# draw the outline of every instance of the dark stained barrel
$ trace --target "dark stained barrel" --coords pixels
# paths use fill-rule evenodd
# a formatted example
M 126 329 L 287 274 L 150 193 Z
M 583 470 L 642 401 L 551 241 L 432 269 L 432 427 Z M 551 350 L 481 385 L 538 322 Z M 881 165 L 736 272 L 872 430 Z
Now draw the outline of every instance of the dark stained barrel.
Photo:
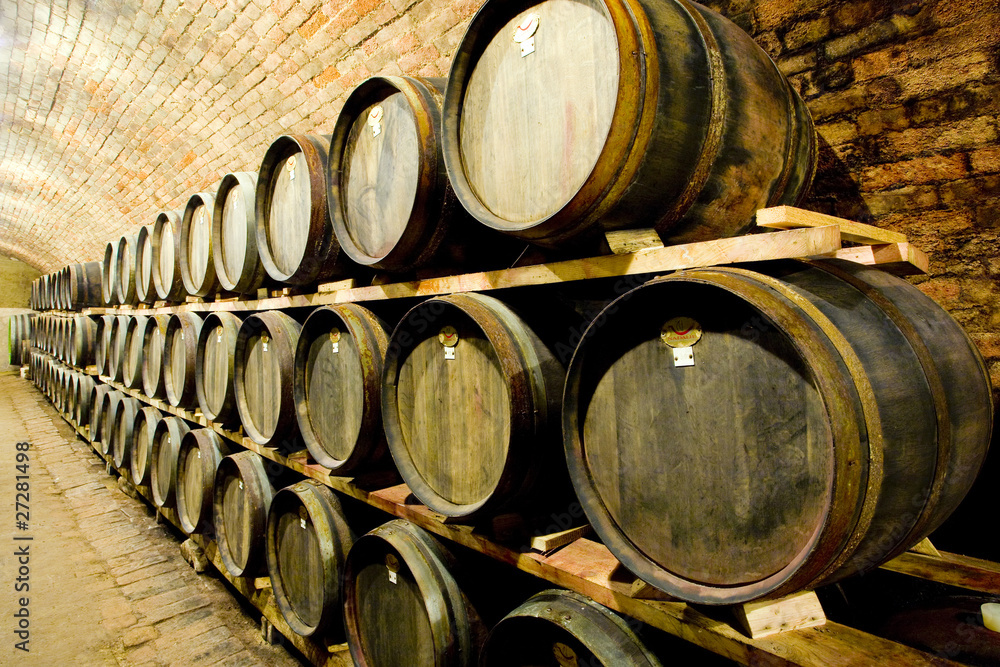
M 111 338 L 116 317 L 112 315 L 104 315 L 97 318 L 96 341 L 96 345 L 94 358 L 94 362 L 97 367 L 99 374 L 106 375 L 108 371 L 108 361 L 111 344 Z
M 202 297 L 215 293 L 218 289 L 218 284 L 213 256 L 212 230 L 215 205 L 215 197 L 209 193 L 204 192 L 191 195 L 183 212 L 180 229 L 180 262 L 181 276 L 188 295 Z
M 653 653 L 646 648 L 626 621 L 610 610 L 575 592 L 564 590 L 548 590 L 537 594 L 509 614 L 493 628 L 484 647 L 479 663 L 483 667 L 508 667 L 588 665 L 610 667 L 660 667 L 661 663 Z
M 116 293 L 118 303 L 125 305 L 135 305 L 139 302 L 136 291 L 136 268 L 137 246 L 137 235 L 127 235 L 121 237 L 118 243 L 116 259 Z
M 259 256 L 256 236 L 257 224 L 255 202 L 257 174 L 249 172 L 238 172 L 225 175 L 221 181 L 216 195 L 212 231 L 212 243 L 215 272 L 222 289 L 240 294 L 252 295 L 263 283 L 267 275 Z
M 153 239 L 151 233 L 152 227 L 146 226 L 139 229 L 136 239 L 135 276 L 136 294 L 137 300 L 141 303 L 154 303 L 157 298 L 153 276 L 154 262 L 154 256 Z
M 111 333 L 108 352 L 107 367 L 107 375 L 112 381 L 121 382 L 123 378 L 124 365 L 124 361 L 126 354 L 126 339 L 127 329 L 130 318 L 129 316 L 119 315 L 115 319 L 112 325 Z
M 163 413 L 154 407 L 147 406 L 141 408 L 136 416 L 133 428 L 133 444 L 130 456 L 129 466 L 132 482 L 137 486 L 147 486 L 150 482 L 150 473 L 152 453 L 152 448 L 157 427 L 164 417 Z
M 157 423 L 150 452 L 150 485 L 153 503 L 157 508 L 174 507 L 176 495 L 178 454 L 183 437 L 191 430 L 189 424 L 180 418 L 171 416 L 164 418 Z
M 109 385 L 96 382 L 91 399 L 91 415 L 88 421 L 90 430 L 89 435 L 91 442 L 95 443 L 99 442 L 102 436 L 101 430 L 102 418 L 108 398 L 108 394 L 113 388 Z
M 68 362 L 75 367 L 84 368 L 94 363 L 97 346 L 98 325 L 96 320 L 86 315 L 79 315 L 72 318 L 70 322 L 68 348 Z
M 242 322 L 240 318 L 228 312 L 221 311 L 207 314 L 203 323 L 197 344 L 195 367 L 195 381 L 197 398 L 203 415 L 211 421 L 230 426 L 240 424 L 239 415 L 236 405 L 236 398 L 234 382 L 235 368 L 234 364 L 238 334 Z
M 194 407 L 196 403 L 195 376 L 195 364 L 198 339 L 202 324 L 202 319 L 199 315 L 189 312 L 179 312 L 172 315 L 168 323 L 164 338 L 163 369 L 166 398 L 173 407 Z
M 222 459 L 216 472 L 213 494 L 213 521 L 219 554 L 228 572 L 234 576 L 254 576 L 264 569 L 266 561 L 264 548 L 268 513 L 274 492 L 262 458 L 253 451 L 241 451 Z
M 102 267 L 102 301 L 104 306 L 114 306 L 119 304 L 116 287 L 117 283 L 117 242 L 109 242 L 106 247 Z
M 965 496 L 983 462 L 990 437 L 993 411 L 988 374 L 975 346 L 950 316 L 914 286 L 881 271 L 843 262 L 765 264 L 762 273 L 730 268 L 686 271 L 647 283 L 621 298 L 585 333 L 569 369 L 563 409 L 564 443 L 572 481 L 591 524 L 615 556 L 635 574 L 669 594 L 693 602 L 724 604 L 784 595 L 868 571 L 915 544 L 941 523 Z
M 751 228 L 757 208 L 795 203 L 804 197 L 815 169 L 816 143 L 813 125 L 804 103 L 763 50 L 741 29 L 714 12 L 686 0 L 607 0 L 510 2 L 489 0 L 474 17 L 454 57 L 444 103 L 444 157 L 459 201 L 483 224 L 535 243 L 554 246 L 598 230 L 653 226 L 673 244 L 741 234 Z
M 537 479 L 552 458 L 553 441 L 558 442 L 558 412 L 564 375 L 562 367 L 546 347 L 514 312 L 492 297 L 479 294 L 458 294 L 431 299 L 413 308 L 395 328 L 387 350 L 382 393 L 382 417 L 393 460 L 410 489 L 427 506 L 444 515 L 468 517 L 526 499 L 534 489 Z
M 343 564 L 354 540 L 337 498 L 331 489 L 310 478 L 279 491 L 274 495 L 268 516 L 266 548 L 267 564 L 276 604 L 292 630 L 303 637 L 319 634 L 339 624 L 341 616 L 340 596 Z
M 295 435 L 296 424 L 292 385 L 295 351 L 301 327 L 291 316 L 279 311 L 265 311 L 253 315 L 244 320 L 239 330 L 236 347 L 234 380 L 237 404 L 241 422 L 248 436 L 259 444 L 268 444 L 277 436 L 290 438 Z
M 116 435 L 115 430 L 117 415 L 120 409 L 122 400 L 126 396 L 118 390 L 112 390 L 107 395 L 103 403 L 103 410 L 101 415 L 99 450 L 102 454 L 107 455 L 112 453 L 113 442 Z
M 384 323 L 370 311 L 354 303 L 314 309 L 303 325 L 295 354 L 293 394 L 299 429 L 312 457 L 320 464 L 340 474 L 346 474 L 361 467 L 377 465 L 388 453 L 381 423 L 381 378 L 388 336 Z
M 119 470 L 131 471 L 131 454 L 134 447 L 134 431 L 138 414 L 143 406 L 137 399 L 123 395 L 115 415 L 114 434 L 112 440 L 112 452 L 114 464 Z
M 181 212 L 162 211 L 157 216 L 151 237 L 153 250 L 152 261 L 153 284 L 158 299 L 173 302 L 183 301 L 187 292 L 181 277 L 180 263 L 180 238 Z
M 333 232 L 328 210 L 326 181 L 329 136 L 305 135 L 284 135 L 275 140 L 266 151 L 259 170 L 255 196 L 257 227 L 256 233 L 258 253 L 268 275 L 277 282 L 293 285 L 302 285 L 344 275 L 348 269 Z
M 124 352 L 122 366 L 122 381 L 127 388 L 140 389 L 142 382 L 143 360 L 142 356 L 146 324 L 149 318 L 141 314 L 130 318 L 126 326 Z
M 343 579 L 344 618 L 347 640 L 355 664 L 373 667 L 407 664 L 463 667 L 476 665 L 483 637 L 477 613 L 469 605 L 451 573 L 451 557 L 430 533 L 407 521 L 394 519 L 356 540 L 346 560 Z
M 209 532 L 212 528 L 213 497 L 215 477 L 222 458 L 230 453 L 230 448 L 218 433 L 211 429 L 203 428 L 190 431 L 184 436 L 178 453 L 176 501 L 179 520 L 182 530 L 188 534 Z
M 449 251 L 465 242 L 467 252 L 483 253 L 482 240 L 470 237 L 467 231 L 481 229 L 456 200 L 450 184 L 440 146 L 442 94 L 446 80 L 403 77 L 373 77 L 362 82 L 350 93 L 341 110 L 331 139 L 328 202 L 335 233 L 342 251 L 359 264 L 387 271 L 408 271 L 426 264 L 440 254 L 440 262 L 453 264 L 457 254 Z
M 157 315 L 146 318 L 142 334 L 142 384 L 144 394 L 151 398 L 165 398 L 165 388 L 163 360 L 167 328 L 171 315 Z
M 101 262 L 87 262 L 85 263 L 72 264 L 68 267 L 69 297 L 69 308 L 73 310 L 81 310 L 87 307 L 97 307 L 102 305 L 101 282 L 102 266 Z
M 92 408 L 92 402 L 95 391 L 95 380 L 90 376 L 82 373 L 77 386 L 77 391 L 73 414 L 75 420 L 78 426 L 83 427 L 90 424 Z

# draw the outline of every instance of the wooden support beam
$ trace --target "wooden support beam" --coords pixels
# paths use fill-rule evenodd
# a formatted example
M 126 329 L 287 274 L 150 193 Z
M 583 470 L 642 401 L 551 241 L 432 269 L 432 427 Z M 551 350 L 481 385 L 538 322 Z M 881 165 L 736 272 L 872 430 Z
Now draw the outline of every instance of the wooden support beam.
M 786 230 L 791 229 L 822 227 L 832 225 L 839 225 L 843 240 L 865 244 L 888 244 L 903 243 L 908 240 L 903 234 L 873 226 L 790 206 L 779 206 L 757 210 L 757 227 Z
M 883 569 L 923 579 L 993 595 L 1000 595 L 1000 564 L 976 558 L 943 552 L 939 552 L 938 556 L 909 551 L 882 565 Z
M 544 553 L 566 545 L 575 540 L 588 535 L 592 532 L 592 527 L 588 524 L 586 525 L 577 527 L 549 534 L 536 536 L 531 539 L 531 548 L 536 551 Z

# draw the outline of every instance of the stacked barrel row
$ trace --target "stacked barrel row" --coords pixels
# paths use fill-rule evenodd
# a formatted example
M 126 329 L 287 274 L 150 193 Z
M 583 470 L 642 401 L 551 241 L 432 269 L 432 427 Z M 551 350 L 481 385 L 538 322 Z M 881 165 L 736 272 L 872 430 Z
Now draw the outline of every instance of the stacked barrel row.
M 96 261 L 69 265 L 53 273 L 42 276 L 31 283 L 30 307 L 35 310 L 81 310 L 88 307 L 101 306 L 101 263 Z
M 34 328 L 35 313 L 26 313 L 12 316 L 8 319 L 8 363 L 12 366 L 20 366 L 28 362 L 26 351 L 31 345 L 33 326 Z
M 390 521 L 357 538 L 346 512 L 331 489 L 306 478 L 276 489 L 294 474 L 220 437 L 218 433 L 153 408 L 37 350 L 30 365 L 37 385 L 72 424 L 88 430 L 95 447 L 160 508 L 173 511 L 183 532 L 215 538 L 223 564 L 233 577 L 270 576 L 277 605 L 291 629 L 304 636 L 341 638 L 341 623 L 356 664 L 390 665 L 419 656 L 418 664 L 482 665 L 528 664 L 572 657 L 589 660 L 581 664 L 659 666 L 659 660 L 622 618 L 578 594 L 552 590 L 540 592 L 512 611 L 496 605 L 510 601 L 487 587 L 474 594 L 467 584 L 480 576 L 459 565 L 448 548 L 418 526 L 402 520 Z M 676 641 L 670 648 L 671 655 L 684 655 L 692 649 Z M 400 634 L 387 632 L 410 623 L 414 631 Z M 520 638 L 516 646 L 509 641 L 511 634 Z M 669 641 L 657 635 L 653 642 Z
M 578 254 L 608 251 L 603 232 L 651 226 L 670 244 L 746 233 L 760 207 L 801 202 L 809 188 L 816 165 L 816 139 L 812 121 L 801 99 L 764 52 L 744 32 L 718 14 L 685 1 L 641 2 L 624 10 L 615 2 L 487 3 L 472 22 L 447 79 L 380 76 L 363 81 L 347 96 L 331 135 L 281 135 L 271 143 L 255 171 L 224 174 L 213 189 L 189 194 L 181 209 L 162 211 L 149 225 L 106 244 L 101 297 L 105 305 L 180 301 L 223 293 L 251 295 L 266 282 L 299 287 L 339 277 L 371 278 L 371 272 L 408 273 L 427 266 L 438 272 L 506 267 L 519 260 L 528 244 Z M 69 307 L 59 288 L 54 299 L 44 299 L 43 307 Z

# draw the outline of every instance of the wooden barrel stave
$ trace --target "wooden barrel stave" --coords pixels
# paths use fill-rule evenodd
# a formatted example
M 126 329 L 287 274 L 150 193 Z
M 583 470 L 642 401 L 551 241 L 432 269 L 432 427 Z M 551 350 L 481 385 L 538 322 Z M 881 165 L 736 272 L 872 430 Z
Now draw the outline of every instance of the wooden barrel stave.
M 269 147 L 261 163 L 255 194 L 256 235 L 259 257 L 267 273 L 274 281 L 291 285 L 304 285 L 345 275 L 350 270 L 333 232 L 328 210 L 326 178 L 330 137 L 314 135 L 284 135 L 275 140 Z
M 213 218 L 215 207 L 215 197 L 211 193 L 204 192 L 191 195 L 183 212 L 180 229 L 180 254 L 179 258 L 181 277 L 187 294 L 191 296 L 204 297 L 214 293 L 218 290 L 218 283 L 213 256 L 214 251 L 212 239 Z
M 437 512 L 449 516 L 472 517 L 524 502 L 540 493 L 534 482 L 545 473 L 553 484 L 559 466 L 557 421 L 564 370 L 549 350 L 515 313 L 492 297 L 479 294 L 458 294 L 430 299 L 411 310 L 394 330 L 387 350 L 382 391 L 382 419 L 393 460 L 415 496 Z M 455 359 L 449 360 L 443 344 L 446 326 L 457 332 L 458 342 L 453 348 Z M 471 431 L 481 434 L 474 442 L 466 437 Z
M 187 292 L 181 277 L 180 258 L 182 250 L 180 242 L 181 212 L 169 211 L 162 211 L 158 215 L 154 224 L 151 239 L 153 253 L 151 259 L 152 265 L 153 283 L 157 297 L 161 300 L 172 302 L 183 301 Z
M 189 431 L 183 438 L 178 452 L 176 500 L 178 515 L 182 530 L 187 534 L 211 532 L 213 527 L 212 517 L 214 482 L 222 458 L 230 453 L 230 448 L 222 438 L 213 429 L 203 428 Z
M 166 398 L 173 407 L 193 407 L 196 403 L 195 366 L 197 343 L 203 321 L 200 315 L 189 312 L 179 312 L 173 314 L 169 320 L 164 338 L 163 369 Z
M 213 495 L 213 520 L 219 553 L 228 572 L 234 576 L 251 576 L 260 573 L 266 565 L 265 546 L 267 519 L 274 491 L 262 458 L 253 451 L 242 451 L 222 458 L 216 474 Z
M 154 254 L 153 239 L 151 234 L 152 226 L 144 226 L 139 229 L 136 238 L 136 251 L 134 272 L 136 288 L 136 297 L 138 302 L 151 304 L 155 302 L 157 297 L 153 276 L 154 262 Z
M 236 345 L 242 320 L 231 313 L 222 311 L 211 313 L 206 316 L 198 338 L 194 371 L 198 404 L 207 419 L 228 426 L 234 426 L 240 423 L 239 414 L 236 407 L 235 386 L 234 382 Z
M 177 482 L 177 469 L 179 448 L 184 437 L 191 429 L 187 422 L 178 417 L 169 416 L 162 419 L 156 425 L 149 457 L 150 486 L 154 505 L 159 508 L 175 506 Z
M 136 424 L 137 417 L 143 406 L 137 399 L 125 396 L 121 400 L 115 417 L 114 436 L 112 446 L 113 460 L 116 467 L 120 469 L 131 470 L 131 455 L 134 444 L 134 428 Z
M 641 641 L 626 621 L 610 610 L 575 592 L 563 590 L 548 590 L 537 594 L 509 614 L 493 628 L 484 647 L 479 663 L 483 667 L 493 667 L 521 665 L 603 665 L 609 667 L 660 667 L 661 662 Z
M 257 245 L 257 225 L 255 201 L 257 174 L 250 172 L 235 172 L 223 177 L 216 195 L 212 231 L 213 258 L 218 282 L 224 290 L 240 294 L 251 295 L 262 286 L 267 275 L 259 256 Z
M 100 416 L 100 432 L 99 451 L 106 456 L 112 453 L 113 444 L 116 436 L 115 430 L 117 415 L 121 407 L 122 400 L 126 397 L 123 393 L 117 390 L 112 390 L 107 395 L 102 407 L 103 411 Z
M 139 302 L 136 291 L 136 268 L 137 246 L 137 235 L 125 235 L 119 240 L 115 259 L 116 263 L 116 272 L 117 278 L 115 284 L 117 302 L 123 305 L 135 306 Z
M 102 305 L 101 284 L 102 266 L 101 262 L 87 262 L 69 265 L 69 309 L 74 310 L 81 310 L 87 307 L 98 307 Z
M 152 406 L 145 406 L 138 411 L 133 427 L 133 445 L 130 455 L 129 467 L 132 481 L 137 487 L 149 485 L 153 442 L 158 424 L 164 419 L 163 413 Z
M 95 390 L 95 382 L 93 378 L 86 374 L 82 374 L 77 387 L 77 397 L 74 409 L 74 417 L 78 426 L 83 427 L 88 426 L 90 423 L 92 408 L 92 402 Z
M 142 381 L 143 391 L 146 396 L 152 398 L 165 398 L 165 387 L 163 361 L 167 327 L 171 316 L 167 315 L 158 315 L 147 318 L 142 334 Z
M 751 225 L 756 209 L 779 203 L 793 203 L 804 195 L 816 166 L 815 134 L 811 120 L 786 80 L 751 38 L 717 14 L 684 0 L 670 2 L 606 0 L 568 3 L 549 0 L 511 3 L 488 1 L 473 18 L 453 61 L 444 103 L 443 152 L 458 199 L 483 224 L 541 245 L 577 244 L 603 230 L 652 225 L 673 243 L 738 234 Z M 524 58 L 510 35 L 533 14 L 537 17 L 536 49 Z M 506 88 L 517 94 L 497 94 Z
M 134 389 L 139 388 L 142 382 L 143 360 L 143 346 L 148 316 L 138 315 L 130 318 L 126 327 L 122 366 L 122 382 L 126 387 Z
M 313 458 L 320 464 L 340 474 L 377 466 L 386 458 L 388 451 L 381 423 L 381 380 L 388 339 L 386 325 L 369 310 L 355 304 L 343 304 L 338 306 L 317 308 L 309 316 L 303 325 L 296 349 L 294 364 L 293 394 L 299 430 Z
M 370 666 L 404 664 L 458 666 L 475 665 L 485 634 L 477 613 L 468 602 L 451 573 L 452 557 L 437 540 L 424 530 L 406 520 L 393 520 L 373 530 L 355 541 L 344 564 L 343 585 L 344 622 L 347 640 L 355 664 Z
M 124 360 L 127 352 L 126 347 L 126 339 L 127 329 L 130 317 L 123 315 L 117 315 L 113 321 L 109 343 L 107 362 L 107 375 L 112 381 L 121 382 L 123 378 Z
M 921 538 L 954 507 L 971 484 L 988 442 L 992 411 L 989 384 L 977 353 L 960 327 L 915 288 L 882 272 L 828 261 L 811 266 L 795 263 L 766 265 L 767 275 L 739 269 L 698 269 L 647 283 L 612 305 L 602 324 L 588 329 L 571 364 L 564 401 L 564 443 L 573 483 L 592 525 L 618 559 L 644 580 L 684 600 L 718 604 L 780 596 L 872 569 Z M 661 331 L 678 315 L 700 322 L 705 334 L 692 348 L 695 367 L 674 367 L 671 349 L 661 341 Z M 968 378 L 955 389 L 944 388 L 937 365 Z M 937 362 L 924 348 L 950 352 L 948 362 Z M 911 321 L 930 322 L 919 334 Z M 884 362 L 886 349 L 894 350 L 892 365 Z M 951 414 L 949 405 L 973 406 Z
M 259 444 L 269 444 L 278 434 L 287 441 L 295 437 L 296 424 L 292 385 L 295 351 L 301 328 L 300 324 L 288 314 L 278 311 L 265 311 L 249 316 L 241 325 L 237 338 L 234 366 L 234 379 L 238 412 L 245 431 L 250 438 Z
M 324 632 L 338 622 L 341 614 L 340 599 L 343 563 L 355 539 L 345 519 L 338 499 L 331 489 L 311 479 L 307 479 L 279 491 L 274 495 L 268 515 L 266 549 L 268 569 L 277 606 L 291 629 L 299 635 L 310 636 Z
M 102 301 L 105 306 L 112 306 L 119 305 L 116 287 L 117 281 L 117 244 L 110 242 L 106 245 L 102 267 Z

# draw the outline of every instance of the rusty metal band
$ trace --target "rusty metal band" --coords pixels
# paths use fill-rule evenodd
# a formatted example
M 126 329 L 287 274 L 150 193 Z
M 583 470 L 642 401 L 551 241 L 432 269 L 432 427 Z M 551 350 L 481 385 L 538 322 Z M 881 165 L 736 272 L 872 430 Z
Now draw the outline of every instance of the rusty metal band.
M 728 89 L 725 67 L 720 47 L 710 27 L 694 5 L 686 0 L 675 0 L 687 13 L 696 26 L 703 39 L 709 66 L 711 91 L 711 109 L 708 130 L 693 172 L 684 190 L 664 214 L 660 216 L 655 225 L 658 231 L 664 229 L 682 217 L 694 202 L 706 184 L 721 148 L 728 108 Z

